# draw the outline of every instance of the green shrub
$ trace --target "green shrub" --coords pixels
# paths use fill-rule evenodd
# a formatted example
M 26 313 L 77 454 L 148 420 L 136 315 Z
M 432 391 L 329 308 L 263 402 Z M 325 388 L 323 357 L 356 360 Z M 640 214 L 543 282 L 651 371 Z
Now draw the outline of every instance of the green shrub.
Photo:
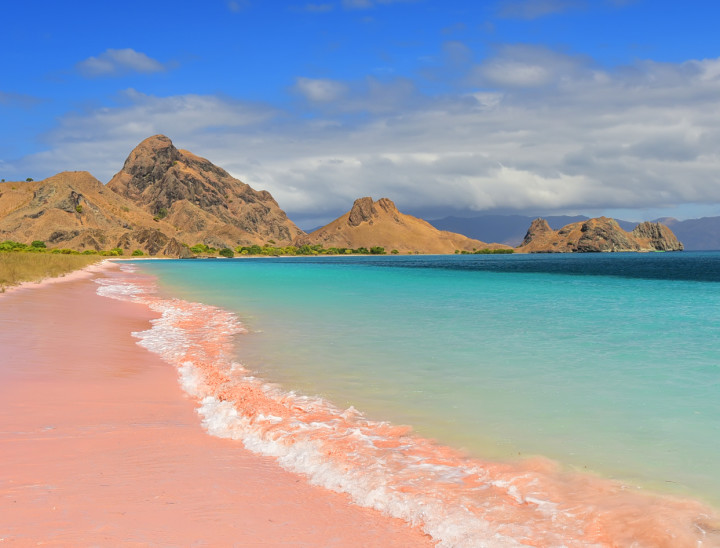
M 76 212 L 80 214 L 83 212 L 83 206 L 79 204 L 75 207 Z
M 46 244 L 42 241 L 36 240 L 31 243 L 31 247 L 34 248 L 41 248 L 45 249 L 46 248 Z
M 9 240 L 7 240 L 0 243 L 0 251 L 20 251 L 25 250 L 28 246 L 22 243 Z
M 234 257 L 234 252 L 229 248 L 223 248 L 219 251 L 219 255 L 227 258 L 231 258 Z
M 144 255 L 143 251 L 139 249 L 135 249 L 132 253 L 131 256 L 142 256 Z
M 208 254 L 217 252 L 216 249 L 202 243 L 198 243 L 188 249 L 192 252 L 196 254 L 204 253 Z

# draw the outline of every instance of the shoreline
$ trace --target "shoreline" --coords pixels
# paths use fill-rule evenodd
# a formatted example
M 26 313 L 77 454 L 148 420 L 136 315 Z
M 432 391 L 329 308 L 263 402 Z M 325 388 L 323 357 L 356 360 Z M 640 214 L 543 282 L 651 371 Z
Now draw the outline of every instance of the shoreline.
M 231 337 L 244 329 L 233 313 L 218 307 L 158 296 L 154 277 L 112 261 L 92 283 L 85 274 L 64 286 L 52 284 L 8 296 L 18 309 L 13 313 L 0 298 L 0 344 L 21 367 L 6 369 L 0 355 L 0 397 L 8 404 L 0 412 L 0 447 L 12 448 L 0 478 L 0 496 L 13 503 L 7 519 L 0 514 L 0 540 L 68 545 L 86 542 L 188 545 L 192 543 L 259 545 L 340 546 L 514 546 L 521 545 L 614 546 L 640 542 L 648 546 L 715 546 L 720 539 L 720 522 L 715 511 L 695 501 L 638 492 L 614 481 L 559 470 L 556 463 L 540 458 L 516 465 L 466 457 L 390 423 L 369 421 L 353 409 L 336 409 L 330 402 L 286 392 L 251 375 L 228 354 Z
M 47 277 L 31 281 L 24 281 L 19 284 L 4 286 L 0 292 L 0 297 L 11 294 L 16 292 L 42 288 L 51 285 L 85 279 L 92 277 L 111 267 L 112 261 L 109 259 L 105 259 L 76 270 L 54 277 Z
M 661 496 L 588 474 L 561 470 L 556 462 L 541 458 L 515 463 L 470 458 L 412 433 L 407 427 L 369 420 L 352 408 L 343 411 L 324 399 L 300 395 L 256 377 L 232 359 L 229 342 L 234 334 L 244 330 L 234 314 L 220 307 L 182 300 L 158 298 L 153 287 L 145 288 L 133 279 L 136 273 L 129 272 L 123 283 L 109 289 L 118 297 L 143 302 L 164 314 L 149 331 L 137 334 L 142 344 L 174 365 L 181 374 L 183 387 L 199 404 L 204 427 L 214 436 L 238 440 L 257 453 L 275 456 L 285 469 L 305 475 L 313 483 L 350 493 L 355 502 L 419 524 L 444 546 L 513 546 L 530 541 L 530 545 L 611 546 L 638 543 L 649 546 L 693 546 L 717 544 L 720 531 L 717 513 L 694 500 Z
M 34 542 L 53 545 L 130 543 L 157 545 L 216 544 L 322 546 L 433 546 L 429 537 L 404 522 L 352 504 L 348 496 L 310 485 L 306 479 L 283 470 L 272 458 L 252 454 L 235 441 L 210 436 L 201 426 L 194 401 L 182 392 L 175 370 L 158 356 L 139 346 L 130 333 L 146 330 L 158 315 L 142 304 L 100 297 L 93 277 L 116 275 L 119 269 L 109 261 L 59 278 L 17 286 L 0 297 L 0 346 L 5 350 L 0 358 L 0 443 L 2 447 L 0 541 L 23 544 Z

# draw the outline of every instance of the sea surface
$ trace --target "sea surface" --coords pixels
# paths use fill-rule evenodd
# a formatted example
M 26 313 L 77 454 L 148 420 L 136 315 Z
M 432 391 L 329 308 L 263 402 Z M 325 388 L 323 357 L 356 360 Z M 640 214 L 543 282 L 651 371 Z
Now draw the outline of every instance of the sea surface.
M 176 365 L 185 387 L 196 398 L 209 433 L 236 438 L 255 451 L 276 455 L 283 465 L 327 487 L 348 492 L 355 501 L 421 525 L 443 546 L 632 546 L 718 546 L 720 525 L 713 509 L 720 508 L 720 251 L 634 254 L 321 257 L 140 261 L 129 264 L 126 284 L 104 291 L 148 302 L 164 315 L 151 331 L 137 334 L 141 342 Z M 157 280 L 152 288 L 132 280 L 136 270 Z

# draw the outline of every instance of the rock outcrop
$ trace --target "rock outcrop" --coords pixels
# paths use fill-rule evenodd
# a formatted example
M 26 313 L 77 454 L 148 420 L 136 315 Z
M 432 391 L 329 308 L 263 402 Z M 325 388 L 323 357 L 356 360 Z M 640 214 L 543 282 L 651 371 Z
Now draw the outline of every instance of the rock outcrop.
M 613 218 L 600 217 L 568 225 L 557 231 L 552 230 L 544 219 L 537 219 L 533 221 L 521 245 L 517 248 L 517 252 L 540 253 L 577 252 L 616 252 L 639 251 L 675 251 L 684 249 L 682 245 L 668 227 L 659 223 L 645 222 L 640 224 L 631 232 L 624 231 Z
M 161 218 L 174 227 L 180 240 L 191 244 L 202 243 L 216 247 L 234 247 L 238 245 L 265 244 L 271 239 L 279 245 L 288 245 L 303 232 L 291 221 L 267 191 L 256 191 L 205 159 L 175 147 L 169 138 L 163 135 L 156 135 L 141 142 L 128 156 L 121 171 L 112 178 L 107 187 L 157 218 Z
M 296 245 L 321 245 L 326 248 L 332 247 L 357 249 L 361 247 L 369 248 L 379 246 L 385 248 L 386 252 L 396 250 L 401 253 L 444 254 L 453 253 L 457 250 L 466 251 L 485 249 L 512 249 L 508 246 L 497 244 L 489 244 L 455 233 L 438 230 L 424 220 L 399 212 L 392 200 L 385 198 L 374 201 L 368 196 L 355 201 L 350 211 L 322 228 L 296 239 Z
M 533 221 L 528 229 L 523 241 L 522 246 L 528 245 L 534 241 L 539 241 L 547 238 L 551 238 L 554 232 L 545 219 L 539 218 Z
M 640 240 L 648 240 L 650 244 L 655 250 L 664 251 L 668 251 L 683 250 L 683 244 L 677 238 L 670 228 L 663 224 L 658 222 L 642 222 L 632 232 L 633 236 Z

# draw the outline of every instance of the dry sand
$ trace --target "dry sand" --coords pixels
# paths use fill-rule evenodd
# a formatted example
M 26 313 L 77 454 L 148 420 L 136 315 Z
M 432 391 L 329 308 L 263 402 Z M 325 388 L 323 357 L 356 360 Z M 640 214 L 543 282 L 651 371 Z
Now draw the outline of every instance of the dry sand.
M 160 358 L 135 344 L 130 332 L 146 330 L 155 315 L 144 306 L 97 296 L 95 284 L 85 275 L 68 276 L 66 283 L 34 284 L 0 296 L 0 545 L 19 546 L 346 546 L 411 547 L 433 545 L 421 531 L 371 510 L 352 505 L 347 497 L 308 484 L 304 479 L 282 470 L 272 459 L 251 454 L 235 441 L 213 438 L 203 431 L 192 400 L 181 391 L 175 371 Z

